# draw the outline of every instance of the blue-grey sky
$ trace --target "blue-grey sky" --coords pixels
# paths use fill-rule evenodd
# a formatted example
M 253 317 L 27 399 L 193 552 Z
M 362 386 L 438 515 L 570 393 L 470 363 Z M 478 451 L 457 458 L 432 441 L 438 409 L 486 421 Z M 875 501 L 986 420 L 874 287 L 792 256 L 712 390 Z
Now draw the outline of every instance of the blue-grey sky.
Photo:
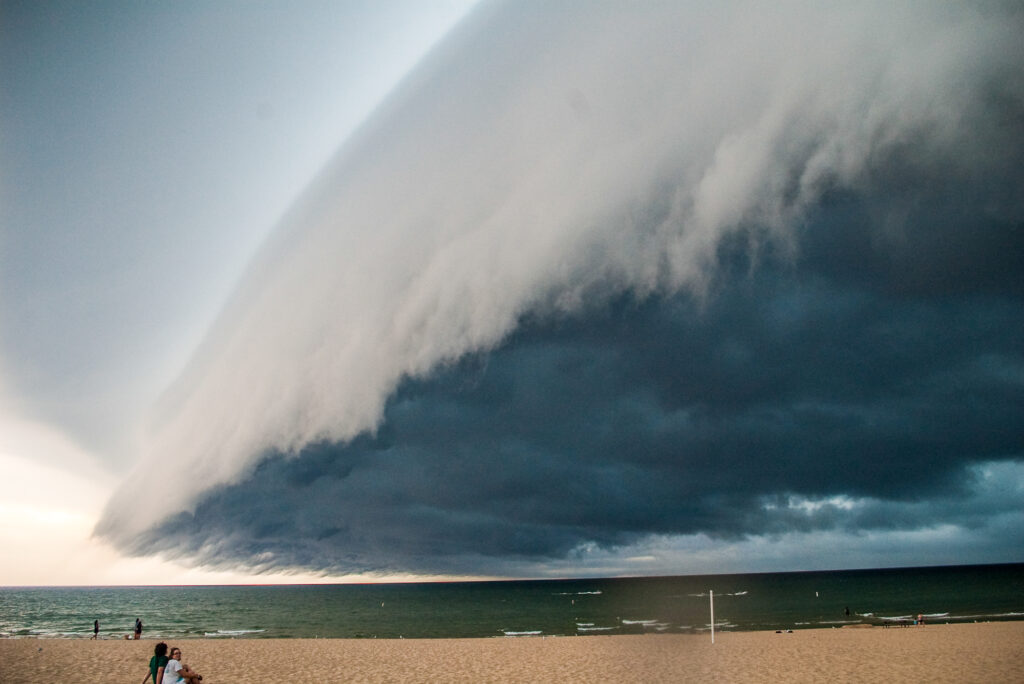
M 158 5 L 134 2 L 5 2 L 3 6 L 3 205 L 2 337 L 5 376 L 33 412 L 54 419 L 102 450 L 122 446 L 110 438 L 129 410 L 137 421 L 139 402 L 150 399 L 155 386 L 169 382 L 216 313 L 254 249 L 333 152 L 469 3 L 451 2 L 301 2 L 178 2 Z
M 781 570 L 1022 560 L 1024 357 L 1024 181 L 1022 12 L 1010 5 L 859 4 L 852 6 L 484 2 L 480 5 L 202 4 L 155 8 L 4 5 L 4 232 L 0 330 L 4 396 L 12 416 L 73 443 L 42 459 L 71 473 L 79 460 L 124 480 L 115 489 L 107 475 L 96 539 L 135 559 L 160 559 L 193 572 L 403 576 L 544 576 Z M 139 498 L 154 483 L 176 495 Z
M 469 0 L 246 2 L 4 2 L 0 3 L 0 399 L 7 421 L 5 453 L 38 464 L 120 478 L 136 459 L 153 404 L 199 343 L 253 252 L 337 148 L 472 4 Z M 51 440 L 24 437 L 49 432 L 74 448 L 31 447 Z M 109 486 L 89 482 L 101 506 Z

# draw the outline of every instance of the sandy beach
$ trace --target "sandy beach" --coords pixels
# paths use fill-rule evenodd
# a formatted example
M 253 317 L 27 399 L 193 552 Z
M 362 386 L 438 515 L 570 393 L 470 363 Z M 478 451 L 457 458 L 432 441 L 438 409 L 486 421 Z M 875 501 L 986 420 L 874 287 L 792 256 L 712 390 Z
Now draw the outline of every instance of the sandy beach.
M 185 660 L 204 676 L 204 684 L 262 681 L 315 682 L 783 682 L 858 681 L 1001 682 L 1024 681 L 1024 621 L 974 624 L 932 625 L 908 628 L 812 629 L 779 634 L 774 632 L 726 632 L 717 634 L 713 646 L 708 635 L 664 635 L 411 640 L 294 639 L 182 640 L 173 643 L 182 648 Z M 0 682 L 41 684 L 65 681 L 142 682 L 155 641 L 0 639 Z

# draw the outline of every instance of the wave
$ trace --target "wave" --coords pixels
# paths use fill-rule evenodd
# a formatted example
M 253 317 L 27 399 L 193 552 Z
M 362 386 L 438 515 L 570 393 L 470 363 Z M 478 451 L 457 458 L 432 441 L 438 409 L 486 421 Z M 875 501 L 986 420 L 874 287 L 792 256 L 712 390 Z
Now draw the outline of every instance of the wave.
M 69 631 L 55 631 L 33 628 L 23 628 L 10 631 L 0 631 L 0 638 L 4 638 L 19 639 L 23 638 L 42 639 L 62 639 L 91 638 L 93 632 Z M 108 634 L 101 634 L 99 638 L 102 640 L 113 638 Z
M 996 618 L 1017 618 L 1024 617 L 1024 612 L 1012 612 L 975 614 L 955 615 L 943 614 L 937 617 L 954 621 L 979 620 L 984 620 Z
M 738 625 L 736 625 L 727 621 L 722 621 L 720 622 L 715 622 L 714 626 L 716 630 L 723 629 L 734 628 Z M 710 625 L 704 625 L 704 626 L 696 628 L 697 631 L 710 631 L 711 628 Z
M 941 612 L 921 614 L 925 620 L 942 620 L 956 622 L 972 621 L 1006 618 L 1019 618 L 1024 617 L 1024 612 L 1012 612 L 993 613 L 961 614 L 954 615 L 949 612 Z M 900 621 L 911 621 L 917 619 L 919 614 L 912 614 L 893 616 L 877 616 L 873 613 L 857 613 L 861 617 L 889 622 Z
M 534 636 L 542 634 L 542 630 L 524 631 L 510 631 L 502 630 L 504 635 L 509 637 L 524 636 Z
M 639 625 L 645 628 L 653 628 L 659 631 L 666 631 L 671 625 L 671 623 L 658 621 L 653 619 L 649 619 L 645 620 L 621 620 L 623 625 Z
M 247 630 L 243 629 L 241 630 L 218 630 L 215 632 L 205 632 L 204 636 L 208 638 L 225 637 L 231 637 L 242 636 L 250 634 L 256 634 L 265 632 L 265 629 L 261 629 Z
M 862 620 L 834 620 L 832 621 L 821 621 L 817 624 L 831 625 L 838 624 L 846 625 L 847 624 L 864 624 Z

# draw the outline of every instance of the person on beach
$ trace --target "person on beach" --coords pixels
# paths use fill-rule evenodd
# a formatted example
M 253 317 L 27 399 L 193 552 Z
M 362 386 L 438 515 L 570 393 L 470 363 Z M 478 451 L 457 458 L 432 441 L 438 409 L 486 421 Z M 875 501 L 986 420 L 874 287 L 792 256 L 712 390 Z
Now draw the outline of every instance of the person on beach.
M 155 646 L 154 655 L 150 660 L 149 665 L 149 671 L 141 684 L 145 684 L 151 677 L 154 684 L 162 684 L 165 668 L 169 660 L 167 656 L 167 646 L 165 642 L 160 642 Z
M 161 684 L 198 684 L 204 677 L 191 669 L 188 665 L 181 662 L 182 653 L 179 648 L 171 648 L 170 653 L 170 657 L 165 668 Z
M 140 639 L 143 628 L 143 625 L 140 618 L 137 618 L 135 622 L 134 633 L 134 639 L 136 640 Z
M 96 639 L 98 638 L 99 626 L 98 620 L 94 620 L 93 632 L 93 636 L 92 639 Z

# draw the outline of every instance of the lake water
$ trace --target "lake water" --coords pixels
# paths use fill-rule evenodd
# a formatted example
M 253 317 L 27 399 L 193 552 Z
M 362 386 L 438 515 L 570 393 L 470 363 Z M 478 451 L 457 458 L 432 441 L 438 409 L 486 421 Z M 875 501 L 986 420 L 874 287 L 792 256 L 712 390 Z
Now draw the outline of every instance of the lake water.
M 421 638 L 700 632 L 709 629 L 709 591 L 714 592 L 715 630 L 749 630 L 835 627 L 860 622 L 883 624 L 925 615 L 928 622 L 962 622 L 1024 619 L 1024 564 L 642 578 L 392 584 L 146 587 L 0 587 L 0 637 L 47 637 L 86 638 L 92 636 L 93 620 L 100 620 L 100 638 L 121 638 L 130 632 L 137 616 L 145 624 L 144 638 Z

